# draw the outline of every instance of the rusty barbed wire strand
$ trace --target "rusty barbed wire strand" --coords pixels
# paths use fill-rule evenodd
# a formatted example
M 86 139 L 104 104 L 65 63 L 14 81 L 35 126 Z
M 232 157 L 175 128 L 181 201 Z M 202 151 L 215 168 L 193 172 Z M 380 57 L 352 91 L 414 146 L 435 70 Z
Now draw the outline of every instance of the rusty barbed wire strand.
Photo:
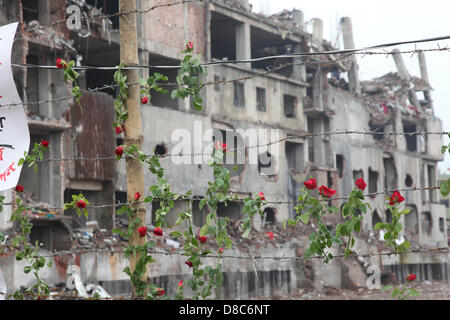
M 350 54 L 336 58 L 330 62 L 329 60 L 324 62 L 316 59 L 299 62 L 289 62 L 263 72 L 253 72 L 256 74 L 233 79 L 226 79 L 215 81 L 210 81 L 203 83 L 204 86 L 217 85 L 242 81 L 249 80 L 259 77 L 263 77 L 267 75 L 285 68 L 289 66 L 297 67 L 309 64 L 316 64 L 322 66 L 329 66 L 334 65 L 337 61 L 347 59 L 352 55 Z M 0 105 L 4 107 L 22 105 L 38 105 L 44 103 L 55 102 L 63 100 L 68 100 L 73 98 L 72 94 L 67 96 L 51 99 L 47 99 L 22 103 L 8 104 Z M 95 92 L 110 89 L 114 89 L 119 86 L 116 84 L 106 85 L 90 89 L 82 89 L 81 92 L 84 93 Z M 159 83 L 157 84 L 162 87 L 167 86 L 178 87 L 182 86 L 177 83 L 169 82 Z M 440 48 L 438 49 L 428 49 L 435 51 L 450 51 L 450 48 Z M 29 65 L 15 65 L 19 67 L 41 67 L 36 65 Z M 126 83 L 128 86 L 141 85 L 138 83 Z M 412 50 L 415 52 L 426 51 L 424 50 Z M 55 66 L 47 66 L 53 69 L 58 68 Z M 398 52 L 401 53 L 410 53 L 411 51 Z M 287 80 L 293 80 L 288 78 L 287 78 Z M 156 68 L 153 65 L 152 68 Z
M 270 146 L 281 142 L 291 140 L 303 138 L 308 138 L 318 136 L 343 135 L 359 134 L 360 135 L 400 135 L 404 136 L 427 135 L 449 135 L 450 131 L 426 131 L 404 132 L 382 132 L 374 130 L 373 131 L 359 130 L 346 130 L 342 131 L 318 132 L 308 132 L 296 135 L 292 135 L 262 144 L 251 145 L 238 148 L 224 150 L 227 152 L 237 152 L 252 149 Z M 100 161 L 117 159 L 115 156 L 105 156 L 103 157 L 79 157 L 57 158 L 49 158 L 36 161 L 39 162 L 50 162 L 77 161 Z M 211 153 L 179 153 L 173 154 L 169 153 L 163 154 L 154 153 L 146 155 L 150 157 L 155 156 L 163 159 L 173 157 L 200 156 L 211 156 Z M 130 157 L 122 157 L 122 159 L 134 159 Z
M 306 257 L 296 256 L 276 256 L 266 255 L 262 256 L 260 255 L 256 256 L 250 255 L 230 255 L 225 254 L 221 255 L 206 255 L 200 256 L 201 258 L 226 259 L 251 260 L 274 260 L 278 261 L 287 260 L 300 260 L 298 261 L 313 259 L 320 259 L 323 257 L 317 256 Z M 450 250 L 450 246 L 444 247 L 422 248 L 410 249 L 400 252 L 372 252 L 364 254 L 359 254 L 354 251 L 350 256 L 355 257 L 369 258 L 376 256 L 389 256 L 413 253 L 448 253 Z M 68 255 L 90 253 L 109 253 L 113 254 L 118 253 L 124 253 L 126 250 L 122 248 L 101 249 L 97 248 L 95 249 L 63 250 L 56 252 L 41 254 L 38 256 L 48 258 L 63 255 Z M 179 251 L 157 250 L 151 249 L 147 252 L 150 254 L 156 254 L 169 256 L 170 255 L 180 255 L 185 256 L 184 251 Z M 0 259 L 3 256 L 9 256 L 15 254 L 14 250 L 9 252 L 0 254 Z M 333 255 L 333 258 L 346 258 L 346 254 Z
M 368 197 L 373 198 L 382 195 L 389 195 L 395 191 L 403 192 L 418 191 L 433 191 L 441 189 L 439 186 L 432 186 L 430 187 L 399 188 L 395 189 L 387 189 L 383 192 L 375 192 L 371 193 L 363 194 L 363 197 Z M 93 205 L 89 205 L 86 209 L 100 209 L 114 207 L 128 206 L 142 204 L 147 202 L 144 201 L 138 201 L 134 202 L 116 203 L 111 204 Z M 41 206 L 23 205 L 28 210 L 42 211 L 49 210 L 61 210 L 65 208 L 56 206 Z M 189 201 L 198 201 L 204 199 L 203 197 L 199 196 L 194 196 L 186 197 L 180 196 L 175 199 L 170 200 Z M 349 195 L 345 196 L 337 197 L 324 197 L 318 201 L 324 201 L 324 202 L 340 200 L 348 200 Z M 264 201 L 264 204 L 297 204 L 299 201 L 279 201 L 274 200 L 270 201 Z M 246 199 L 229 199 L 228 202 L 244 203 Z M 12 202 L 2 203 L 1 202 L 0 206 L 16 206 L 18 205 Z M 156 201 L 163 199 L 161 198 L 153 197 L 153 200 Z
M 201 259 L 228 259 L 247 260 L 254 263 L 257 260 L 272 260 L 282 262 L 295 261 L 304 261 L 312 259 L 321 259 L 321 256 L 312 256 L 307 258 L 299 256 L 275 256 L 263 255 L 254 256 L 250 254 L 248 255 L 210 255 L 200 256 Z M 433 254 L 448 254 L 449 250 L 449 246 L 445 247 L 421 248 L 413 249 L 409 249 L 402 252 L 372 252 L 365 254 L 359 254 L 355 252 L 351 253 L 347 258 L 345 254 L 334 255 L 333 258 L 343 258 L 348 259 L 348 257 L 357 258 L 370 258 L 376 256 L 391 256 L 414 253 Z M 106 253 L 113 254 L 126 252 L 122 249 L 115 250 L 111 249 L 107 250 L 103 249 L 82 249 L 80 250 L 66 250 L 49 254 L 41 254 L 40 257 L 50 258 L 62 255 L 74 255 L 88 253 Z M 49 290 L 53 290 L 47 298 L 52 298 L 59 297 L 67 299 L 100 300 L 125 300 L 132 299 L 131 295 L 112 296 L 108 298 L 96 298 L 90 297 L 86 298 L 74 295 L 57 292 L 54 292 L 62 289 L 52 288 Z M 148 252 L 153 255 L 178 256 L 185 256 L 184 252 L 178 251 L 156 250 L 150 249 Z M 6 254 L 0 254 L 0 258 L 13 255 L 16 252 L 9 252 Z M 7 297 L 12 297 L 12 294 L 8 294 L 7 292 L 0 292 L 0 295 Z M 33 297 L 37 295 L 28 293 L 23 293 L 24 296 L 29 296 Z
M 279 55 L 248 59 L 244 60 L 225 60 L 208 62 L 199 64 L 204 67 L 210 67 L 230 64 L 249 63 L 275 59 L 290 58 L 300 58 L 333 55 L 344 55 L 344 57 L 349 57 L 355 55 L 360 55 L 364 56 L 369 55 L 386 55 L 409 54 L 424 52 L 450 51 L 450 47 L 438 47 L 440 48 L 419 49 L 399 51 L 394 50 L 392 51 L 372 51 L 350 52 L 345 52 L 346 50 L 342 52 L 331 51 L 315 52 Z M 180 65 L 139 65 L 137 66 L 133 66 L 123 67 L 122 70 L 145 69 L 180 69 Z M 118 70 L 118 66 L 75 66 L 71 69 L 78 70 Z M 57 65 L 45 65 L 27 64 L 23 63 L 21 64 L 10 64 L 14 67 L 19 67 L 43 69 L 58 69 Z

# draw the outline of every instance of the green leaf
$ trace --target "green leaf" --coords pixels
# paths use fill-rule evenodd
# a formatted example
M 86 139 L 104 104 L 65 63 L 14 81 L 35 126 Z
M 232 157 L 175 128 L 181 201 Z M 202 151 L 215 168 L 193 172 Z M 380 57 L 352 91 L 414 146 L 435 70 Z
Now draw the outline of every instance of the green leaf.
M 300 215 L 300 220 L 305 224 L 307 224 L 309 220 L 308 214 L 307 213 L 303 213 L 305 214 Z
M 448 195 L 450 191 L 449 189 L 449 185 L 448 180 L 445 180 L 441 182 L 440 187 L 440 192 L 444 197 Z
M 242 236 L 244 238 L 248 238 L 249 235 L 251 231 L 250 227 L 249 229 L 245 230 L 245 231 Z
M 388 224 L 381 222 L 379 222 L 375 224 L 374 229 L 375 230 L 381 229 L 386 227 L 385 226 Z
M 209 226 L 210 225 L 205 224 L 200 230 L 200 236 L 204 236 L 208 234 Z
M 208 250 L 204 250 L 201 254 L 203 256 L 207 255 L 211 253 L 212 253 L 212 251 L 207 249 Z
M 382 291 L 386 291 L 391 289 L 394 287 L 391 285 L 385 285 L 387 286 L 383 286 L 381 289 Z
M 176 237 L 181 237 L 182 235 L 183 234 L 179 231 L 174 231 L 170 233 L 171 236 Z

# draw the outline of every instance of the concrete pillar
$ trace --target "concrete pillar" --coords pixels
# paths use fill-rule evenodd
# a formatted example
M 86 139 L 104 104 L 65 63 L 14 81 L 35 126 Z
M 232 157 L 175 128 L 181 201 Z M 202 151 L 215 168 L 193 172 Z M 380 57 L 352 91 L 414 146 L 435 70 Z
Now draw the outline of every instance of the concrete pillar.
M 38 69 L 38 79 L 39 83 L 38 85 L 39 95 L 38 93 L 39 100 L 52 100 L 51 94 L 51 90 L 49 90 L 49 84 L 51 80 L 51 74 L 52 70 L 44 69 Z M 46 117 L 50 118 L 54 118 L 51 102 L 44 102 L 39 105 L 39 114 Z M 43 65 L 53 65 L 54 63 L 53 59 L 50 59 L 50 55 L 46 55 L 41 57 L 40 62 Z
M 306 82 L 306 66 L 304 65 L 300 65 L 301 62 L 305 59 L 300 57 L 299 58 L 295 58 L 293 59 L 294 65 L 293 76 L 292 74 L 293 79 L 298 81 L 305 82 Z M 292 14 L 293 18 L 295 24 L 297 24 L 299 29 L 303 31 L 304 25 L 304 21 L 303 12 L 300 10 L 294 10 Z M 302 51 L 302 45 L 300 44 L 295 44 L 293 50 L 294 53 L 301 53 Z
M 350 17 L 342 17 L 340 23 L 342 33 L 344 45 L 344 49 L 355 49 L 355 47 L 352 29 L 352 23 Z M 361 92 L 360 89 L 359 77 L 358 72 L 359 70 L 355 55 L 352 55 L 350 58 L 352 62 L 351 64 L 351 68 L 348 73 L 349 87 L 350 90 L 359 94 Z
M 295 24 L 297 24 L 299 29 L 302 30 L 304 29 L 304 18 L 303 11 L 295 9 L 294 9 L 292 13 L 292 17 L 294 21 Z
M 323 23 L 321 19 L 319 18 L 313 18 L 313 30 L 312 37 L 313 43 L 315 43 L 318 49 L 321 50 L 322 50 L 323 35 Z
M 312 85 L 313 97 L 313 107 L 318 110 L 322 111 L 324 109 L 323 106 L 323 84 L 322 67 L 319 65 L 317 65 L 317 69 L 315 71 L 311 85 Z
M 394 49 L 393 52 L 394 54 L 392 55 L 397 68 L 399 74 L 401 78 L 407 82 L 408 82 L 408 87 L 411 80 L 410 76 L 407 70 L 402 57 L 398 49 Z M 420 108 L 420 104 L 417 97 L 414 89 L 409 89 L 409 97 L 411 104 L 412 104 L 418 108 Z
M 247 23 L 241 23 L 236 25 L 235 29 L 236 45 L 236 60 L 242 60 L 251 59 L 251 46 L 250 29 L 250 25 Z M 251 68 L 251 63 L 239 64 L 245 67 Z
M 425 55 L 421 50 L 418 55 L 419 65 L 420 68 L 421 78 L 423 80 L 429 85 L 429 80 L 426 63 L 425 56 Z M 429 90 L 425 90 L 427 91 L 424 91 L 425 98 L 427 101 L 431 109 L 432 107 L 432 102 L 431 95 Z
M 293 58 L 293 64 L 294 62 L 292 78 L 295 80 L 302 82 L 306 82 L 306 66 L 303 64 L 301 64 L 305 59 L 301 57 L 295 57 L 297 58 Z M 298 44 L 295 44 L 293 52 L 296 53 L 301 53 L 302 51 L 302 45 Z

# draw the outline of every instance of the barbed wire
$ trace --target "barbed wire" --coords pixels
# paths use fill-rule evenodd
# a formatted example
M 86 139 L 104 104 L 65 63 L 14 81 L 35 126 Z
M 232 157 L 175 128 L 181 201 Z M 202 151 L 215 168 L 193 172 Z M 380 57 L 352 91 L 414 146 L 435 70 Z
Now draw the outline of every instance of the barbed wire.
M 278 256 L 266 255 L 257 255 L 255 256 L 248 253 L 248 255 L 232 255 L 228 254 L 216 255 L 202 255 L 201 258 L 226 259 L 251 260 L 274 260 L 278 261 L 289 260 L 297 260 L 299 261 L 313 259 L 323 259 L 319 256 L 302 257 L 300 256 L 288 256 L 282 255 Z M 450 249 L 448 246 L 446 247 L 420 248 L 410 249 L 400 252 L 376 252 L 372 251 L 365 254 L 359 254 L 354 251 L 350 256 L 355 257 L 368 258 L 376 256 L 392 256 L 411 253 L 448 253 Z M 123 253 L 127 251 L 123 248 L 114 248 L 112 247 L 107 249 L 103 248 L 82 249 L 70 250 L 65 250 L 49 253 L 40 254 L 40 257 L 50 258 L 55 256 L 91 253 Z M 147 250 L 149 254 L 156 254 L 170 256 L 174 255 L 177 256 L 186 256 L 185 252 L 181 251 L 158 250 L 151 249 Z M 0 258 L 6 256 L 15 254 L 15 251 L 8 251 L 10 252 L 0 254 Z M 346 254 L 333 255 L 333 258 L 346 258 Z
M 299 58 L 312 57 L 343 54 L 347 57 L 354 55 L 360 55 L 364 56 L 369 55 L 386 55 L 409 54 L 424 52 L 450 51 L 450 48 L 446 47 L 437 47 L 439 48 L 418 49 L 399 51 L 394 50 L 392 51 L 367 51 L 369 50 L 352 52 L 348 50 L 328 51 L 301 53 L 295 53 L 262 57 L 256 58 L 236 60 L 225 60 L 208 62 L 199 64 L 204 67 L 209 67 L 232 64 L 249 63 L 258 62 L 268 60 L 288 58 Z M 180 69 L 181 65 L 139 65 L 137 66 L 129 66 L 122 67 L 122 70 L 161 69 Z M 78 70 L 118 70 L 118 66 L 75 66 L 71 69 Z M 57 65 L 47 65 L 25 64 L 10 64 L 14 67 L 19 67 L 43 69 L 58 69 Z M 450 39 L 450 36 L 446 38 Z
M 208 81 L 202 84 L 205 86 L 217 85 L 242 81 L 249 80 L 259 77 L 263 77 L 290 66 L 299 67 L 303 65 L 312 64 L 323 66 L 329 66 L 334 65 L 337 61 L 347 59 L 352 54 L 348 54 L 341 57 L 338 57 L 332 60 L 321 61 L 316 59 L 310 59 L 306 61 L 285 63 L 277 67 L 271 69 L 267 68 L 267 70 L 263 72 L 255 72 L 255 68 L 251 70 L 256 74 L 233 79 L 226 79 L 215 81 Z M 44 103 L 57 102 L 59 101 L 72 99 L 73 95 L 69 95 L 57 98 L 40 100 L 41 101 L 33 101 L 22 103 L 6 104 L 0 105 L 4 107 L 22 105 L 38 105 Z M 81 89 L 82 93 L 96 92 L 110 89 L 114 90 L 119 86 L 116 84 L 112 84 L 108 85 L 106 84 L 99 87 L 89 89 Z M 426 51 L 450 51 L 450 48 L 440 48 L 436 49 L 403 51 L 398 53 L 406 53 Z M 184 86 L 173 82 L 166 82 L 157 84 L 162 87 L 168 86 L 171 87 L 180 87 Z M 16 64 L 12 66 L 23 67 L 48 67 L 52 69 L 56 69 L 56 66 L 43 66 L 24 64 Z M 125 83 L 129 86 L 140 85 L 139 83 Z M 150 68 L 162 68 L 165 66 L 150 66 Z M 375 53 L 367 52 L 364 54 L 387 54 L 385 53 Z M 85 67 L 88 68 L 98 68 L 96 67 Z M 115 67 L 106 67 L 108 68 L 117 68 Z M 285 79 L 292 80 L 289 77 Z M 97 67 L 101 69 L 105 67 Z
M 396 191 L 402 192 L 421 191 L 431 191 L 440 190 L 440 186 L 432 186 L 428 187 L 399 188 L 391 189 L 384 188 L 384 191 L 363 194 L 363 197 L 367 197 L 374 198 L 381 195 L 389 195 Z M 132 202 L 116 203 L 97 205 L 88 205 L 86 209 L 102 209 L 106 208 L 138 205 L 148 203 L 144 201 L 136 201 Z M 22 205 L 26 210 L 37 211 L 64 210 L 64 207 L 56 206 L 44 206 Z M 177 198 L 172 198 L 169 200 L 188 201 L 200 201 L 205 198 L 201 196 L 195 196 L 185 197 L 179 194 Z M 264 201 L 264 205 L 289 204 L 297 204 L 299 201 L 285 200 L 287 201 L 279 200 L 272 200 L 270 201 Z M 345 196 L 337 197 L 324 197 L 318 200 L 324 202 L 342 200 L 348 200 L 349 195 Z M 236 199 L 231 198 L 226 202 L 245 203 L 245 199 L 236 198 Z M 5 203 L 1 203 L 0 206 L 17 206 L 17 204 L 13 202 L 9 202 Z M 157 202 L 164 199 L 156 197 L 153 197 L 152 201 Z
M 285 141 L 319 136 L 342 135 L 358 134 L 361 135 L 380 135 L 393 136 L 397 135 L 408 136 L 441 135 L 448 135 L 450 132 L 446 131 L 426 131 L 404 132 L 382 132 L 374 130 L 370 131 L 362 130 L 346 130 L 342 131 L 320 132 L 307 132 L 300 134 L 287 136 L 274 141 L 272 141 L 265 143 L 224 150 L 230 153 L 248 150 L 248 149 L 252 149 L 266 147 Z M 38 162 L 54 162 L 77 161 L 100 161 L 116 159 L 116 156 L 105 156 L 103 157 L 77 157 L 55 158 L 49 158 L 36 161 Z M 162 154 L 156 153 L 148 154 L 147 156 L 151 157 L 155 156 L 162 159 L 168 159 L 173 157 L 202 156 L 212 156 L 212 153 L 203 153 L 168 153 Z M 134 159 L 131 157 L 124 157 L 121 159 Z

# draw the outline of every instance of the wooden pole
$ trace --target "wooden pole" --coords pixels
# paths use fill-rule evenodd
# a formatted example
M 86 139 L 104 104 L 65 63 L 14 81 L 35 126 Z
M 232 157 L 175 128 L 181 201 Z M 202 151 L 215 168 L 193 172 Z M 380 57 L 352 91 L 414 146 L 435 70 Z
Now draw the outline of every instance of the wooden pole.
M 141 111 L 140 108 L 140 93 L 138 85 L 130 85 L 128 88 L 128 98 L 125 102 L 125 106 L 128 112 L 128 118 L 125 122 L 125 144 L 129 146 L 135 144 L 141 151 L 143 142 Z M 120 61 L 125 67 L 139 65 L 137 37 L 137 32 L 136 13 L 120 15 L 120 24 L 119 28 L 120 34 Z M 131 201 L 136 193 L 144 194 L 144 170 L 138 161 L 127 159 L 126 162 L 127 186 L 127 198 Z M 127 12 L 136 10 L 136 0 L 119 0 L 119 8 L 120 12 Z M 128 83 L 138 83 L 139 79 L 139 74 L 137 69 L 132 70 L 125 70 Z M 144 204 L 137 205 L 137 217 L 142 220 L 142 226 L 146 226 L 146 212 Z M 136 229 L 131 240 L 131 245 L 144 245 L 147 237 L 140 237 L 136 227 Z M 130 271 L 134 271 L 136 264 L 140 257 L 138 254 L 134 258 L 133 254 L 130 258 Z M 141 280 L 148 281 L 148 269 Z M 133 298 L 136 296 L 135 288 L 132 289 Z

